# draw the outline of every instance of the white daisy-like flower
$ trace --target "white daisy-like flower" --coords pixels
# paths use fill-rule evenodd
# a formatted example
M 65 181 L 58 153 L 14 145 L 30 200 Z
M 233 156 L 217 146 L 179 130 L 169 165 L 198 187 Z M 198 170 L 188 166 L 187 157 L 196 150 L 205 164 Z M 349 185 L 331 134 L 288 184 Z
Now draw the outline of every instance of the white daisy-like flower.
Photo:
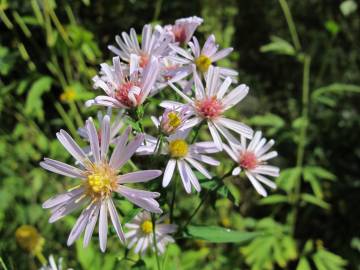
M 192 72 L 196 72 L 199 76 L 207 74 L 210 67 L 213 67 L 213 64 L 229 55 L 233 50 L 233 48 L 226 48 L 218 51 L 219 45 L 215 43 L 215 35 L 210 35 L 204 44 L 203 48 L 200 48 L 199 42 L 195 36 L 193 37 L 192 42 L 187 43 L 191 49 L 191 52 L 188 51 L 173 44 L 169 44 L 169 47 L 178 54 L 174 56 L 168 56 L 171 60 L 182 65 L 187 67 L 187 72 L 189 76 Z M 222 78 L 229 77 L 235 82 L 238 72 L 232 69 L 221 67 L 219 70 L 219 74 Z M 195 70 L 193 69 L 192 65 L 195 65 Z
M 171 42 L 172 36 L 165 32 L 152 31 L 152 26 L 148 24 L 143 27 L 142 32 L 142 41 L 140 46 L 138 41 L 136 31 L 132 28 L 130 31 L 130 35 L 125 32 L 122 32 L 122 39 L 118 34 L 115 38 L 116 42 L 120 48 L 111 45 L 107 47 L 112 51 L 112 52 L 121 57 L 122 60 L 126 62 L 131 63 L 131 54 L 136 54 L 139 58 L 139 64 L 141 68 L 145 68 L 153 56 L 159 58 L 168 55 L 170 51 L 171 51 L 167 45 Z
M 192 17 L 183 18 L 179 19 L 176 20 L 174 25 L 167 25 L 162 28 L 161 26 L 157 26 L 156 30 L 160 32 L 164 31 L 170 34 L 172 38 L 172 42 L 174 42 L 182 44 L 186 44 L 189 42 L 197 28 L 202 24 L 203 20 L 202 18 L 196 16 L 192 16 Z
M 57 264 L 56 262 L 53 255 L 50 255 L 49 258 L 49 265 L 43 266 L 38 270 L 62 270 L 63 268 L 63 259 L 61 258 L 60 257 Z M 67 270 L 73 270 L 72 268 L 68 268 Z
M 73 178 L 79 178 L 82 182 L 73 188 L 61 194 L 52 197 L 43 204 L 43 208 L 51 209 L 51 216 L 48 222 L 52 223 L 62 218 L 81 206 L 86 205 L 80 216 L 77 220 L 69 236 L 67 244 L 71 246 L 85 229 L 84 242 L 84 246 L 88 245 L 98 219 L 99 219 L 99 237 L 100 249 L 104 252 L 106 248 L 108 224 L 108 215 L 110 215 L 111 221 L 120 240 L 125 243 L 125 238 L 123 232 L 115 206 L 112 199 L 113 193 L 116 193 L 124 197 L 136 205 L 150 212 L 158 213 L 162 212 L 155 198 L 159 197 L 160 193 L 138 190 L 123 185 L 129 183 L 146 182 L 156 178 L 163 173 L 159 170 L 148 170 L 140 171 L 124 174 L 119 174 L 120 169 L 131 157 L 144 140 L 144 135 L 140 134 L 135 137 L 135 139 L 127 143 L 131 129 L 129 128 L 118 138 L 116 146 L 110 158 L 107 158 L 110 140 L 110 118 L 106 115 L 102 122 L 101 132 L 102 136 L 101 142 L 99 145 L 99 138 L 93 122 L 90 117 L 86 122 L 86 128 L 88 133 L 91 150 L 93 154 L 93 161 L 89 159 L 85 153 L 66 131 L 62 130 L 56 134 L 63 147 L 80 163 L 80 169 L 59 161 L 46 158 L 39 164 L 45 169 L 66 176 Z
M 191 115 L 190 113 L 189 115 L 189 110 L 186 106 L 182 106 L 177 109 L 178 110 L 174 109 L 173 110 L 169 109 L 165 109 L 165 110 L 163 114 L 159 119 L 153 116 L 151 118 L 154 124 L 162 133 L 166 135 L 170 135 L 174 133 L 182 127 L 186 122 Z
M 183 125 L 182 129 L 187 129 L 195 126 L 199 124 L 203 121 L 206 121 L 212 137 L 217 147 L 222 151 L 222 140 L 219 131 L 229 142 L 236 143 L 238 140 L 231 134 L 230 130 L 251 139 L 254 131 L 246 125 L 237 121 L 227 118 L 223 116 L 226 111 L 240 102 L 247 94 L 250 88 L 244 84 L 238 86 L 228 93 L 228 89 L 231 84 L 231 80 L 228 76 L 223 83 L 219 77 L 220 69 L 216 67 L 217 68 L 210 67 L 206 79 L 206 86 L 205 89 L 199 77 L 194 73 L 195 93 L 195 98 L 191 98 L 178 89 L 176 86 L 170 83 L 170 86 L 187 102 L 186 106 L 190 106 L 193 116 Z M 162 101 L 160 106 L 171 109 L 186 105 L 181 103 L 173 101 Z
M 229 155 L 238 165 L 232 172 L 233 175 L 238 175 L 243 170 L 245 174 L 258 193 L 263 196 L 267 196 L 267 193 L 262 184 L 274 189 L 276 188 L 276 184 L 263 175 L 277 177 L 279 176 L 279 168 L 274 166 L 268 165 L 267 161 L 277 156 L 278 155 L 276 151 L 269 151 L 274 144 L 274 140 L 267 141 L 262 135 L 260 131 L 257 131 L 248 145 L 245 137 L 241 136 L 241 142 L 237 144 L 230 144 L 230 147 L 224 144 L 224 149 Z
M 129 230 L 125 235 L 129 242 L 128 248 L 135 246 L 134 253 L 144 253 L 150 247 L 155 253 L 154 238 L 154 232 L 155 230 L 156 244 L 156 248 L 159 253 L 164 253 L 166 245 L 176 241 L 169 235 L 177 231 L 177 225 L 173 224 L 167 224 L 162 222 L 167 218 L 167 214 L 161 217 L 155 221 L 155 228 L 154 228 L 151 216 L 149 212 L 143 211 L 136 215 L 129 223 L 125 224 L 125 227 L 129 229 Z
M 167 187 L 172 179 L 176 166 L 180 175 L 184 187 L 187 193 L 191 193 L 192 186 L 200 193 L 201 187 L 198 180 L 191 167 L 191 166 L 207 178 L 211 180 L 212 176 L 208 171 L 200 162 L 213 166 L 218 166 L 220 162 L 205 154 L 217 153 L 219 150 L 213 142 L 198 142 L 191 145 L 186 142 L 186 138 L 190 130 L 186 130 L 184 131 L 179 131 L 167 137 L 162 148 L 161 154 L 169 156 L 169 160 L 166 166 L 164 173 L 162 184 L 163 187 Z M 151 155 L 155 153 L 158 140 L 148 134 L 145 139 L 145 144 L 139 147 L 136 153 L 140 155 Z
M 86 103 L 87 106 L 96 105 L 118 108 L 123 108 L 127 109 L 137 107 L 142 104 L 154 89 L 156 79 L 157 79 L 160 69 L 160 64 L 156 57 L 152 57 L 148 65 L 144 69 L 140 69 L 139 64 L 139 57 L 133 54 L 132 53 L 129 68 L 122 66 L 119 57 L 113 57 L 113 67 L 105 63 L 101 64 L 101 76 L 96 76 L 93 78 L 94 84 L 94 88 L 101 88 L 106 94 L 106 96 L 102 95 L 96 97 L 95 99 L 89 100 Z

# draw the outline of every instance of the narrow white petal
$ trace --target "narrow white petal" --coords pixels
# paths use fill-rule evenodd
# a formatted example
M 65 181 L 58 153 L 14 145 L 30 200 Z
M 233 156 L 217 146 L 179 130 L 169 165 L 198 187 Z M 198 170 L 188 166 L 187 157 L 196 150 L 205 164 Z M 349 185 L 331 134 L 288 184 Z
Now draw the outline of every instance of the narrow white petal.
M 91 116 L 86 122 L 86 128 L 89 136 L 89 140 L 91 149 L 95 162 L 98 163 L 100 162 L 100 155 L 99 140 L 97 132 L 92 119 Z
M 245 172 L 245 173 L 248 178 L 253 186 L 259 194 L 265 197 L 267 196 L 267 192 L 266 191 L 263 187 L 254 176 L 250 173 L 246 171 Z
M 238 133 L 246 137 L 247 138 L 252 138 L 253 132 L 253 131 L 251 128 L 244 124 L 234 120 L 222 117 L 218 118 L 215 122 L 219 123 L 225 127 Z
M 249 88 L 249 87 L 244 84 L 243 84 L 241 85 L 240 85 L 234 89 L 226 96 L 224 98 L 222 101 L 224 108 L 225 111 L 238 103 L 248 94 Z
M 105 252 L 106 248 L 107 240 L 108 220 L 107 208 L 108 209 L 106 202 L 103 201 L 101 204 L 99 222 L 99 238 L 100 248 L 102 252 Z
M 237 167 L 235 168 L 234 169 L 232 172 L 232 175 L 235 176 L 240 174 L 241 170 L 241 168 L 239 167 Z
M 101 160 L 105 160 L 108 150 L 110 142 L 110 117 L 107 115 L 105 115 L 101 123 Z
M 111 220 L 117 234 L 122 243 L 125 243 L 126 240 L 124 234 L 123 230 L 120 223 L 118 214 L 111 198 L 107 202 Z
M 191 193 L 191 186 L 190 177 L 189 177 L 185 168 L 185 162 L 181 160 L 179 160 L 178 159 L 177 164 L 181 179 L 182 179 L 183 185 L 187 193 Z
M 164 173 L 162 184 L 163 187 L 167 187 L 171 180 L 173 175 L 176 163 L 176 160 L 172 159 L 171 158 L 168 162 L 165 170 Z
M 199 163 L 199 162 L 194 159 L 190 158 L 185 158 L 188 163 L 194 167 L 196 169 L 202 174 L 209 179 L 213 178 L 212 177 L 205 167 Z
M 138 171 L 121 175 L 118 178 L 117 182 L 120 184 L 129 183 L 133 183 L 146 182 L 158 177 L 162 174 L 162 171 L 158 170 L 145 170 L 143 171 Z
M 223 144 L 220 136 L 216 128 L 212 122 L 210 121 L 206 122 L 208 123 L 209 130 L 216 146 L 220 151 L 222 150 L 223 146 Z
M 88 223 L 87 223 L 84 236 L 83 245 L 84 247 L 88 246 L 89 243 L 93 233 L 96 223 L 98 219 L 100 209 L 100 205 L 98 202 L 93 209 L 89 217 Z

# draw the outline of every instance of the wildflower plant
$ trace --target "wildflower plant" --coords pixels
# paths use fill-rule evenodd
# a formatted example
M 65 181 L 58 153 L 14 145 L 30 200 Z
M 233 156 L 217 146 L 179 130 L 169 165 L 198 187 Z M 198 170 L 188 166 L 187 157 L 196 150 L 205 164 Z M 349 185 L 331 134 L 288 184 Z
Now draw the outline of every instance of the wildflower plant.
M 246 84 L 238 84 L 237 71 L 219 66 L 218 60 L 225 58 L 232 52 L 232 48 L 219 49 L 213 34 L 209 36 L 202 47 L 194 35 L 196 28 L 204 21 L 197 16 L 177 20 L 174 25 L 158 26 L 145 25 L 142 31 L 140 43 L 134 29 L 115 37 L 117 45 L 108 47 L 115 55 L 110 63 L 101 63 L 99 73 L 92 79 L 96 96 L 86 102 L 87 107 L 98 105 L 98 124 L 90 116 L 84 127 L 78 127 L 78 133 L 83 141 L 79 143 L 63 129 L 56 134 L 61 144 L 74 159 L 68 164 L 47 157 L 39 165 L 48 171 L 79 180 L 71 188 L 45 201 L 42 207 L 50 210 L 50 223 L 56 222 L 77 209 L 83 209 L 69 235 L 67 244 L 71 245 L 84 233 L 83 244 L 88 245 L 94 233 L 98 233 L 100 250 L 105 253 L 109 230 L 109 217 L 115 233 L 123 245 L 137 253 L 154 252 L 160 269 L 159 256 L 165 252 L 167 244 L 175 242 L 176 237 L 185 234 L 192 219 L 209 195 L 214 195 L 224 184 L 224 180 L 232 174 L 247 177 L 260 195 L 266 197 L 267 193 L 260 183 L 275 189 L 276 185 L 263 175 L 278 176 L 279 168 L 267 165 L 267 161 L 278 154 L 274 151 L 266 153 L 274 143 L 261 138 L 261 132 L 253 133 L 252 128 L 225 115 L 229 109 L 236 110 L 251 89 Z M 200 205 L 189 210 L 189 219 L 183 222 L 175 217 L 174 210 L 177 198 L 177 178 L 181 180 L 187 196 L 193 196 L 205 189 Z M 138 212 L 130 218 L 127 212 L 119 211 L 118 202 L 126 200 L 137 206 Z M 219 158 L 233 159 L 236 164 L 229 172 L 223 172 Z M 149 106 L 157 106 L 156 115 L 149 115 L 145 112 Z M 154 125 L 144 125 L 146 119 L 151 119 Z M 199 134 L 201 127 L 205 132 L 204 140 Z M 216 188 L 206 185 L 210 180 Z M 169 203 L 162 197 L 172 197 Z M 102 111 L 104 107 L 108 109 L 105 115 Z M 141 185 L 149 180 L 151 184 Z M 251 142 L 246 146 L 246 139 Z M 169 217 L 170 224 L 165 223 Z M 167 214 L 159 217 L 161 213 Z

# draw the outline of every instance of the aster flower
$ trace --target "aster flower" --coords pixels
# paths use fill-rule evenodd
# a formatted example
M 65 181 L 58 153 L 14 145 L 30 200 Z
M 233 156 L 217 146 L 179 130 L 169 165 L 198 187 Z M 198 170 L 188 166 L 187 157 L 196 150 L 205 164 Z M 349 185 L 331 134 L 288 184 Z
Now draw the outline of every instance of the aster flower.
M 177 109 L 166 109 L 161 117 L 157 118 L 153 116 L 151 118 L 154 124 L 163 134 L 168 135 L 175 133 L 178 130 L 183 126 L 189 117 L 190 116 L 189 111 L 189 110 L 186 106 L 182 106 Z
M 262 184 L 264 184 L 269 187 L 274 189 L 276 188 L 276 184 L 263 175 L 277 177 L 279 176 L 279 168 L 271 165 L 267 165 L 267 161 L 277 156 L 278 155 L 276 151 L 268 152 L 274 144 L 274 140 L 267 141 L 262 135 L 260 131 L 257 131 L 248 145 L 247 145 L 245 137 L 241 136 L 241 142 L 237 144 L 230 144 L 230 147 L 224 144 L 224 149 L 235 162 L 239 164 L 232 172 L 233 175 L 238 175 L 243 170 L 245 174 L 258 193 L 263 196 L 267 196 L 267 193 Z
M 110 127 L 110 145 L 115 144 L 118 138 L 118 135 L 120 131 L 124 124 L 122 120 L 123 111 L 120 111 L 113 122 Z M 111 119 L 112 112 L 112 108 L 108 107 L 106 115 L 105 115 L 103 115 L 101 111 L 98 111 L 97 116 L 100 128 L 99 128 L 97 132 L 98 132 L 99 143 L 101 143 L 101 129 L 102 123 L 105 117 L 106 116 L 107 116 Z M 84 140 L 89 141 L 89 136 L 88 131 L 86 127 L 82 127 L 78 128 L 78 133 Z M 82 148 L 86 154 L 90 156 L 92 155 L 91 148 L 89 147 Z
M 123 61 L 130 63 L 132 62 L 131 55 L 134 54 L 139 57 L 139 64 L 141 68 L 145 68 L 153 56 L 159 58 L 168 55 L 171 50 L 168 47 L 169 42 L 170 44 L 172 38 L 169 34 L 165 32 L 161 33 L 152 30 L 152 26 L 148 24 L 143 27 L 142 32 L 142 41 L 140 46 L 138 41 L 136 31 L 132 28 L 130 31 L 130 35 L 125 32 L 122 32 L 122 39 L 118 34 L 115 38 L 116 42 L 120 48 L 111 45 L 107 48 L 117 55 L 120 56 Z
M 98 96 L 95 99 L 86 101 L 86 106 L 97 105 L 118 108 L 123 108 L 127 109 L 137 107 L 142 104 L 152 91 L 160 69 L 160 65 L 157 58 L 153 57 L 149 60 L 149 64 L 144 69 L 140 69 L 139 62 L 139 57 L 133 54 L 131 57 L 129 68 L 122 66 L 119 57 L 113 57 L 113 67 L 105 63 L 101 64 L 101 72 L 100 76 L 96 76 L 93 78 L 94 84 L 94 88 L 101 88 L 106 94 L 106 96 L 102 95 Z
M 212 137 L 217 147 L 222 151 L 222 141 L 219 132 L 230 142 L 236 143 L 237 139 L 229 132 L 229 129 L 248 138 L 252 138 L 253 132 L 251 128 L 244 124 L 231 119 L 226 118 L 223 116 L 226 111 L 240 102 L 248 93 L 249 87 L 243 84 L 239 85 L 227 94 L 231 81 L 229 77 L 222 83 L 219 77 L 220 69 L 216 67 L 217 68 L 210 67 L 209 71 L 206 78 L 206 85 L 205 89 L 199 77 L 194 73 L 195 91 L 195 98 L 191 98 L 178 89 L 176 86 L 170 83 L 170 86 L 187 102 L 186 106 L 190 106 L 193 116 L 183 125 L 182 129 L 187 129 L 195 126 L 199 124 L 203 121 L 206 121 Z M 184 106 L 184 104 L 173 101 L 164 101 L 159 105 L 169 109 Z
M 172 42 L 174 42 L 182 44 L 186 44 L 189 42 L 193 35 L 196 29 L 202 24 L 203 20 L 202 18 L 196 16 L 192 16 L 192 17 L 183 18 L 179 19 L 176 20 L 174 25 L 167 25 L 162 28 L 161 26 L 158 26 L 157 29 L 160 33 L 164 31 L 170 34 L 172 38 Z
M 154 228 L 150 213 L 145 211 L 143 211 L 136 215 L 131 221 L 124 226 L 130 230 L 125 234 L 125 235 L 129 242 L 128 248 L 135 246 L 134 253 L 144 253 L 149 247 L 155 252 L 154 243 L 154 230 L 156 235 L 156 248 L 159 253 L 164 253 L 166 244 L 176 242 L 169 234 L 175 233 L 177 229 L 177 225 L 172 224 L 168 224 L 162 223 L 167 217 L 166 215 L 161 217 L 155 221 L 155 228 Z
M 49 258 L 49 265 L 44 266 L 39 269 L 40 270 L 61 270 L 63 269 L 62 264 L 63 266 L 63 259 L 61 258 L 60 257 L 57 263 L 56 262 L 53 255 L 50 255 Z M 68 268 L 67 270 L 73 270 L 72 268 Z
M 203 48 L 200 48 L 199 42 L 195 36 L 193 37 L 193 41 L 188 43 L 188 44 L 191 49 L 191 53 L 188 51 L 173 44 L 169 44 L 169 47 L 178 54 L 174 56 L 169 56 L 169 58 L 176 63 L 182 64 L 187 67 L 187 72 L 189 76 L 192 72 L 196 72 L 199 76 L 206 75 L 209 69 L 213 64 L 229 55 L 233 50 L 233 48 L 226 48 L 218 51 L 219 45 L 215 43 L 215 35 L 210 35 L 204 44 Z M 219 75 L 223 78 L 227 77 L 231 77 L 234 82 L 236 81 L 236 77 L 238 74 L 235 70 L 221 67 L 219 70 Z M 195 65 L 195 71 L 191 66 Z
M 88 245 L 98 219 L 99 219 L 99 237 L 100 249 L 104 252 L 106 248 L 108 224 L 108 215 L 109 215 L 116 232 L 121 241 L 125 243 L 125 238 L 123 232 L 115 206 L 112 199 L 113 193 L 116 193 L 124 197 L 136 205 L 151 212 L 160 213 L 162 212 L 155 198 L 159 197 L 159 193 L 140 190 L 127 187 L 123 184 L 142 182 L 146 182 L 155 178 L 161 175 L 161 171 L 157 170 L 150 170 L 140 171 L 124 174 L 119 174 L 120 169 L 131 157 L 145 138 L 142 134 L 137 135 L 134 140 L 127 143 L 131 129 L 129 128 L 118 138 L 116 146 L 110 158 L 107 157 L 110 140 L 110 118 L 106 115 L 102 122 L 101 133 L 102 135 L 100 144 L 97 131 L 91 118 L 86 121 L 86 128 L 88 133 L 91 150 L 93 154 L 93 160 L 92 162 L 84 152 L 65 130 L 61 130 L 57 133 L 57 137 L 64 147 L 80 164 L 80 169 L 59 161 L 46 158 L 39 164 L 45 169 L 66 176 L 73 178 L 79 178 L 82 183 L 65 192 L 49 199 L 43 204 L 43 208 L 51 209 L 51 216 L 48 222 L 52 223 L 62 218 L 81 206 L 86 205 L 70 233 L 67 244 L 71 246 L 85 229 L 84 242 L 84 246 Z
M 197 178 L 190 166 L 190 165 L 207 178 L 211 180 L 212 176 L 208 171 L 200 162 L 213 166 L 217 166 L 221 163 L 206 154 L 220 152 L 213 142 L 199 142 L 191 145 L 186 142 L 186 138 L 190 130 L 186 130 L 184 131 L 179 131 L 166 138 L 166 142 L 162 149 L 161 154 L 166 155 L 170 157 L 165 169 L 162 184 L 163 187 L 167 187 L 172 179 L 175 169 L 177 166 L 184 187 L 187 193 L 191 193 L 192 186 L 200 193 L 201 187 Z M 156 149 L 157 139 L 147 134 L 146 143 L 138 148 L 137 154 L 142 155 L 150 155 L 154 154 Z

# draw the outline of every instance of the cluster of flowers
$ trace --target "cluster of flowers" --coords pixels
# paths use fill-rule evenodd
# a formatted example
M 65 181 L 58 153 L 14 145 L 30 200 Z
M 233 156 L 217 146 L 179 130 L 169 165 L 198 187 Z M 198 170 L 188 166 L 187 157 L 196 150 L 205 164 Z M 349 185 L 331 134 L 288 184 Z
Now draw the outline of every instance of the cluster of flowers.
M 268 160 L 278 155 L 275 151 L 269 151 L 275 141 L 263 139 L 260 131 L 254 133 L 252 129 L 244 124 L 225 117 L 224 113 L 239 103 L 248 93 L 249 87 L 242 83 L 230 90 L 230 86 L 237 83 L 237 72 L 231 69 L 215 66 L 217 61 L 229 55 L 233 48 L 220 49 L 213 35 L 209 36 L 202 47 L 193 33 L 203 20 L 197 16 L 176 20 L 175 25 L 159 26 L 144 25 L 142 32 L 141 45 L 134 29 L 115 37 L 118 47 L 108 46 L 117 56 L 112 59 L 112 66 L 103 62 L 98 76 L 93 79 L 95 89 L 101 88 L 106 93 L 86 102 L 87 106 L 101 105 L 108 108 L 108 114 L 98 114 L 99 128 L 96 128 L 92 118 L 87 119 L 85 127 L 79 129 L 79 133 L 89 144 L 89 148 L 81 148 L 66 131 L 61 130 L 56 134 L 59 141 L 76 161 L 77 167 L 47 158 L 39 164 L 45 169 L 68 177 L 81 179 L 80 184 L 65 192 L 47 200 L 42 206 L 51 210 L 50 223 L 54 222 L 62 218 L 81 206 L 86 205 L 71 231 L 67 242 L 69 246 L 84 232 L 84 246 L 88 245 L 98 220 L 100 249 L 105 252 L 107 241 L 108 215 L 121 242 L 141 253 L 150 248 L 160 253 L 164 252 L 166 244 L 175 240 L 170 235 L 177 230 L 177 225 L 165 223 L 166 215 L 156 220 L 152 213 L 161 214 L 162 210 L 156 199 L 161 193 L 136 189 L 127 185 L 135 183 L 146 182 L 157 178 L 162 174 L 162 186 L 166 188 L 174 177 L 174 170 L 178 171 L 186 192 L 200 191 L 201 187 L 194 170 L 211 180 L 212 176 L 203 164 L 217 167 L 220 163 L 209 155 L 223 150 L 236 162 L 232 175 L 238 175 L 242 170 L 258 193 L 265 197 L 267 193 L 262 184 L 275 188 L 275 184 L 265 176 L 278 176 L 279 168 L 266 164 Z M 165 109 L 161 117 L 151 117 L 159 136 L 154 137 L 126 126 L 124 119 L 128 117 L 152 96 L 173 90 L 184 103 L 172 100 L 161 100 L 160 107 Z M 169 158 L 164 170 L 145 170 L 122 174 L 120 169 L 134 155 L 164 155 Z M 125 226 L 128 230 L 124 233 L 113 199 L 116 193 L 144 210 Z M 195 135 L 190 144 L 188 137 L 191 130 L 202 125 L 207 126 L 213 141 L 196 142 Z M 113 110 L 119 111 L 115 120 L 111 120 Z M 109 146 L 114 146 L 110 156 Z M 240 135 L 238 140 L 233 133 Z

